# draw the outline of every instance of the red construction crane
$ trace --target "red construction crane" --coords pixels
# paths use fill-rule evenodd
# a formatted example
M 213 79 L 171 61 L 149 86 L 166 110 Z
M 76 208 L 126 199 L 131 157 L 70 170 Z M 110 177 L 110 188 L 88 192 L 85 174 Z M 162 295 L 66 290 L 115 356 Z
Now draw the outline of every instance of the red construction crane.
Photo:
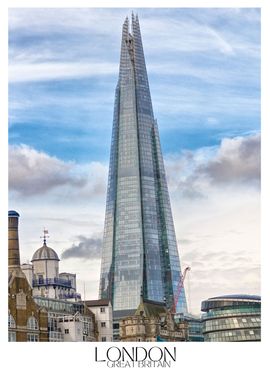
M 184 269 L 183 275 L 181 275 L 177 288 L 175 295 L 173 304 L 171 308 L 171 313 L 174 314 L 176 313 L 176 308 L 179 298 L 180 294 L 184 284 L 184 282 L 187 272 L 191 270 L 191 266 L 190 268 L 189 266 Z

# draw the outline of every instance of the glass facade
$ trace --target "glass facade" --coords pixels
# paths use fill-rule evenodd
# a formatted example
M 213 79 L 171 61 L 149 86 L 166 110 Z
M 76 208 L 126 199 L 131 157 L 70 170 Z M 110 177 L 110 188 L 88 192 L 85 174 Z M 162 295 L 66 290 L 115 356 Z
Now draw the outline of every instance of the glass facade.
M 142 43 L 138 17 L 132 15 L 131 32 L 129 30 L 129 21 L 127 17 L 123 25 L 120 62 L 119 77 L 116 89 L 108 185 L 103 245 L 99 297 L 111 299 L 114 313 L 137 309 L 140 302 L 141 290 L 145 299 L 163 302 L 166 298 L 167 305 L 171 307 L 181 274 L 179 258 L 172 215 L 157 124 L 154 118 Z M 187 312 L 185 294 L 183 288 L 176 308 L 176 312 Z
M 202 309 L 205 313 L 202 315 L 203 325 L 203 333 L 205 341 L 225 341 L 229 342 L 236 341 L 260 341 L 261 337 L 261 300 L 259 296 L 235 295 L 226 296 L 211 298 L 202 302 Z
M 204 342 L 204 338 L 202 330 L 203 324 L 202 325 L 202 320 L 200 316 L 196 316 L 188 313 L 189 314 L 182 315 L 184 314 L 175 314 L 174 320 L 178 323 L 185 322 L 188 324 L 188 341 Z

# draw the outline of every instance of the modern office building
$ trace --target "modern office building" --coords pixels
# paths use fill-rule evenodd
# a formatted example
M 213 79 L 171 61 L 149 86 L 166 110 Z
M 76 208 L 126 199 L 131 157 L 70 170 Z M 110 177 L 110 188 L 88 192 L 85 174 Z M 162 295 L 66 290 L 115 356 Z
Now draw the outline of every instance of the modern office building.
M 160 302 L 166 301 L 166 306 L 171 308 L 181 274 L 178 251 L 161 149 L 157 124 L 153 112 L 142 43 L 138 16 L 132 15 L 131 26 L 131 32 L 129 28 L 129 21 L 127 17 L 123 25 L 119 77 L 116 89 L 107 197 L 103 245 L 99 297 L 111 300 L 115 318 L 134 314 L 140 302 L 140 294 L 142 289 L 144 299 Z M 184 288 L 176 306 L 176 312 L 187 312 L 185 293 Z
M 224 295 L 226 296 L 214 297 L 202 302 L 201 309 L 204 313 L 202 316 L 203 324 L 203 333 L 205 341 L 224 342 L 247 341 L 261 341 L 261 297 L 253 295 Z

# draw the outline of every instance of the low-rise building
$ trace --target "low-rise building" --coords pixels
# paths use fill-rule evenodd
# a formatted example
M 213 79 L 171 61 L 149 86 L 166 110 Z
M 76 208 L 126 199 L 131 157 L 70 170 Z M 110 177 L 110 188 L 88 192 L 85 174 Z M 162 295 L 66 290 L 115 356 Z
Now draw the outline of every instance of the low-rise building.
M 8 341 L 26 341 L 31 342 L 44 341 L 48 341 L 48 313 L 43 307 L 36 304 L 33 298 L 32 291 L 27 279 L 20 266 L 19 240 L 18 229 L 19 214 L 14 210 L 8 212 L 8 251 L 9 255 L 8 260 L 9 267 L 8 288 Z
M 21 269 L 25 274 L 31 287 L 33 288 L 33 295 L 50 298 L 72 300 L 74 301 L 81 300 L 81 296 L 76 289 L 76 274 L 64 272 L 59 274 L 59 262 L 60 260 L 55 250 L 47 246 L 46 237 L 47 231 L 44 229 L 43 246 L 36 250 L 31 260 L 32 264 L 22 264 Z
M 65 300 L 53 299 L 45 297 L 35 296 L 34 299 L 37 305 L 44 308 L 48 314 L 48 321 L 49 341 L 56 342 L 62 342 L 66 341 L 69 342 L 73 341 L 80 342 L 86 341 L 91 342 L 98 340 L 98 332 L 95 320 L 95 315 L 87 307 L 84 302 L 73 302 Z
M 94 313 L 98 331 L 98 341 L 109 342 L 113 341 L 113 317 L 112 306 L 110 300 L 106 299 L 101 299 L 99 300 L 89 300 L 85 301 L 86 306 Z
M 8 248 L 9 252 L 9 281 L 8 285 L 9 295 L 8 304 L 9 308 L 8 317 L 8 325 L 9 341 L 31 341 L 33 342 L 42 341 L 60 342 L 69 341 L 79 342 L 86 341 L 90 342 L 98 340 L 98 334 L 95 321 L 95 316 L 79 298 L 73 296 L 72 291 L 76 291 L 76 275 L 68 273 L 58 273 L 58 264 L 59 260 L 56 252 L 47 246 L 45 240 L 43 247 L 36 251 L 32 260 L 33 264 L 26 264 L 20 265 L 20 261 L 18 227 L 19 214 L 15 211 L 9 211 L 9 244 Z
M 185 321 L 175 322 L 173 314 L 166 307 L 165 303 L 156 302 L 148 300 L 143 300 L 141 297 L 141 301 L 134 315 L 128 316 L 120 320 L 119 331 L 120 341 L 139 341 L 143 342 L 164 341 L 172 342 L 179 341 L 187 341 L 188 335 L 188 326 Z

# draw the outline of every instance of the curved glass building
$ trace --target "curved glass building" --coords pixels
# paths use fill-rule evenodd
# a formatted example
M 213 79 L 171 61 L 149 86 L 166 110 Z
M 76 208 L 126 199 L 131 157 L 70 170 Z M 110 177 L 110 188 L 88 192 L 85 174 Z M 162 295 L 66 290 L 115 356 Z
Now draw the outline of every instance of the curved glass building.
M 107 196 L 100 283 L 99 298 L 110 299 L 112 304 L 115 317 L 130 315 L 136 310 L 140 302 L 140 295 L 142 291 L 144 299 L 161 302 L 165 299 L 168 307 L 172 306 L 181 274 L 178 251 L 159 137 L 157 123 L 154 117 L 141 37 L 138 17 L 132 14 L 131 31 L 128 17 L 123 24 L 121 48 L 119 78 L 116 90 Z M 183 288 L 176 307 L 176 312 L 186 312 L 186 300 Z
M 203 326 L 204 341 L 224 342 L 247 341 L 261 341 L 261 297 L 252 295 L 224 295 L 226 296 L 214 297 L 202 302 L 201 309 L 204 313 L 202 316 Z

